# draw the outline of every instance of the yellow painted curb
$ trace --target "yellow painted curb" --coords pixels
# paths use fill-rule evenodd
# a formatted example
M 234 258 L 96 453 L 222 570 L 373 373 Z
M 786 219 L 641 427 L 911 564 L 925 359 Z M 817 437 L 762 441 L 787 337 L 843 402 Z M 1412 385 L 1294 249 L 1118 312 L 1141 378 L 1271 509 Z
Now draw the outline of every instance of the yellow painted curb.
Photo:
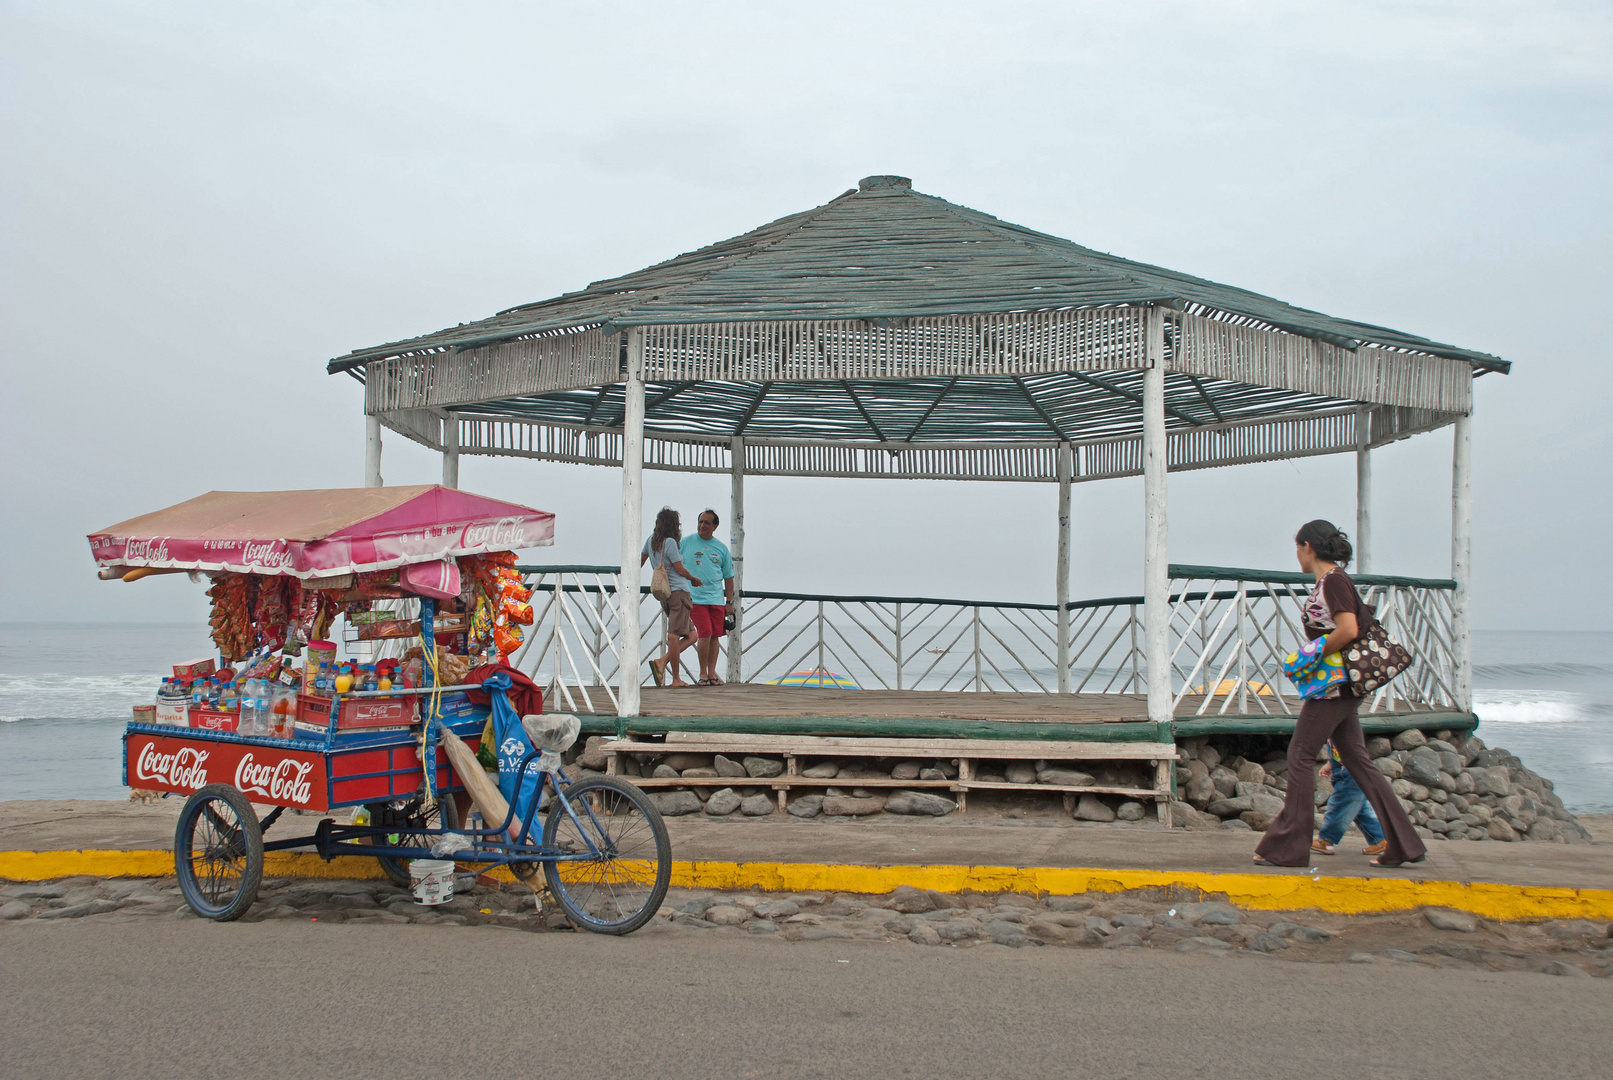
M 696 862 L 672 864 L 672 884 L 681 887 L 738 890 L 756 887 L 771 891 L 823 891 L 881 894 L 903 885 L 946 892 L 972 891 L 1062 895 L 1115 892 L 1175 886 L 1226 896 L 1230 902 L 1247 908 L 1271 910 L 1317 909 L 1344 914 L 1414 910 L 1426 906 L 1447 907 L 1502 921 L 1577 918 L 1613 920 L 1613 890 L 1582 889 L 1382 878 L 1326 877 L 1116 869 L 967 866 L 871 866 L 839 864 Z M 0 851 L 0 880 L 46 880 L 78 875 L 155 877 L 173 874 L 173 855 L 164 851 Z M 373 880 L 385 876 L 373 858 L 342 856 L 327 862 L 310 853 L 271 852 L 265 856 L 265 876 Z M 493 875 L 512 881 L 508 870 L 500 867 Z

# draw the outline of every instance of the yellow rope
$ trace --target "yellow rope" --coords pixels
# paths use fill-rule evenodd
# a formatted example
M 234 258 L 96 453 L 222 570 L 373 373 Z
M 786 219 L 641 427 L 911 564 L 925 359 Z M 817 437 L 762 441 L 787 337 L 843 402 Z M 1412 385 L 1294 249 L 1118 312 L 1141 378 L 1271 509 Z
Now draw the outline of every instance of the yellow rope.
M 439 671 L 439 656 L 434 640 L 428 641 L 422 629 L 421 640 L 423 668 L 428 668 L 432 677 L 432 692 L 425 696 L 419 754 L 422 764 L 426 795 L 423 807 L 428 810 L 437 802 L 434 787 L 435 760 L 427 761 L 426 737 L 433 722 L 441 724 L 441 712 L 442 682 Z

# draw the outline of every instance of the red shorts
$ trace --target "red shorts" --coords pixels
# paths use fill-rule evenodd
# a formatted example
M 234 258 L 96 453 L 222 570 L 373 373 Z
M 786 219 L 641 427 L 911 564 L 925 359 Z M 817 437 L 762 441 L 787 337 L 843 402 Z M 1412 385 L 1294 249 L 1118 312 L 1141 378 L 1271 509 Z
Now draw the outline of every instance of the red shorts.
M 725 627 L 726 607 L 722 605 L 694 604 L 692 611 L 693 620 L 701 638 L 719 638 L 725 636 Z

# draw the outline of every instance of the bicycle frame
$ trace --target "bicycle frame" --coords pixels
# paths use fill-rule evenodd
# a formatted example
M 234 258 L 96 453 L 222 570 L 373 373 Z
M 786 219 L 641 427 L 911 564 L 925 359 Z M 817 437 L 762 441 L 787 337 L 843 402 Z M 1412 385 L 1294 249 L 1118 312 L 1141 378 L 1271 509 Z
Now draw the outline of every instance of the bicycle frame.
M 363 841 L 402 832 L 421 837 L 460 836 L 472 839 L 472 848 L 445 853 L 458 862 L 472 863 L 488 869 L 516 862 L 552 863 L 593 860 L 612 854 L 596 845 L 595 837 L 605 832 L 593 808 L 584 801 L 582 805 L 595 830 L 585 828 L 572 800 L 564 796 L 562 784 L 571 782 L 563 770 L 539 772 L 544 781 L 538 783 L 524 808 L 512 802 L 503 822 L 497 827 L 477 829 L 405 829 L 395 825 L 340 825 L 327 818 L 321 821 L 312 837 L 298 837 L 264 842 L 265 851 L 303 847 L 312 842 L 321 858 L 328 860 L 341 855 L 389 857 L 395 859 L 436 859 L 429 847 L 367 844 Z M 553 794 L 588 846 L 587 852 L 567 852 L 533 843 L 529 840 L 547 788 L 552 786 Z M 523 779 L 539 752 L 532 749 L 521 759 L 519 776 Z M 513 840 L 506 839 L 520 809 L 522 826 Z M 264 819 L 264 828 L 278 816 L 278 810 Z

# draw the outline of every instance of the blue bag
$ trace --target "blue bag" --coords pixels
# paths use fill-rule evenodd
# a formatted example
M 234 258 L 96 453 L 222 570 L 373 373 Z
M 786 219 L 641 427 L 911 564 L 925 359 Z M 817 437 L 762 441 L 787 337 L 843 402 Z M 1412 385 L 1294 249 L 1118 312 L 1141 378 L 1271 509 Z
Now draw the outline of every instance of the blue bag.
M 537 757 L 532 758 L 523 776 L 520 771 L 521 762 L 534 748 L 506 694 L 513 682 L 506 674 L 495 674 L 487 678 L 482 684 L 490 693 L 500 791 L 523 820 L 531 811 L 543 782 L 543 775 L 539 770 Z
M 1304 644 L 1295 652 L 1288 655 L 1282 662 L 1284 672 L 1294 684 L 1297 692 L 1304 699 L 1316 699 L 1324 697 L 1334 687 L 1348 681 L 1348 676 L 1341 653 L 1322 655 L 1320 650 L 1325 639 L 1319 638 Z

